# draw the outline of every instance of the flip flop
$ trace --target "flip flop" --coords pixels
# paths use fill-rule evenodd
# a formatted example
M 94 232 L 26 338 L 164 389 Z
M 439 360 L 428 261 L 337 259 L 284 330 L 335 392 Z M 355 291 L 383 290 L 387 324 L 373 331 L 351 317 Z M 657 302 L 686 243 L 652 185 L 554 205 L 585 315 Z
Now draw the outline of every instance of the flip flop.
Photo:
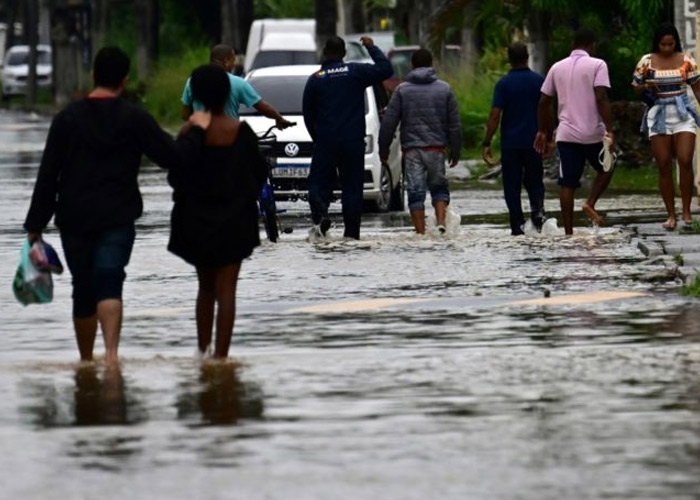
M 612 143 L 612 139 L 608 136 L 606 134 L 603 138 L 603 147 L 599 154 L 599 161 L 603 168 L 604 172 L 609 172 L 614 166 L 617 158 L 617 154 L 610 151 L 610 147 Z

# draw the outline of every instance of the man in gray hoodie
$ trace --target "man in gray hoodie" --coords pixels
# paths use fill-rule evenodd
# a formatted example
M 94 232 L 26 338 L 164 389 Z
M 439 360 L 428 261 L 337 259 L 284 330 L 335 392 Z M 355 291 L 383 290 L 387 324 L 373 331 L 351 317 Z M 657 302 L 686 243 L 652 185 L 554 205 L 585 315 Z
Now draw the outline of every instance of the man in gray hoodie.
M 450 197 L 445 170 L 445 156 L 449 155 L 451 168 L 458 164 L 461 145 L 462 134 L 457 102 L 449 84 L 437 78 L 434 68 L 432 54 L 427 49 L 419 49 L 412 56 L 413 70 L 406 76 L 406 81 L 396 88 L 383 117 L 379 137 L 379 153 L 382 161 L 387 161 L 390 145 L 399 122 L 407 187 L 409 208 L 416 233 L 425 234 L 425 200 L 429 188 L 435 212 L 437 228 L 441 234 L 445 233 L 446 210 Z

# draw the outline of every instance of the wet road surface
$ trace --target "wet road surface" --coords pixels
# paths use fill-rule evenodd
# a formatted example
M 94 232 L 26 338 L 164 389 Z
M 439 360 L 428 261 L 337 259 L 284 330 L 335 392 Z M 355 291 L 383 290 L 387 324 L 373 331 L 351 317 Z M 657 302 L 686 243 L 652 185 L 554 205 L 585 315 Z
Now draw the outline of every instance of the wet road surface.
M 264 243 L 243 266 L 231 364 L 203 364 L 195 358 L 194 303 L 196 280 L 192 269 L 166 251 L 170 197 L 163 172 L 146 166 L 141 180 L 145 204 L 126 285 L 121 370 L 106 370 L 101 364 L 79 367 L 71 328 L 69 276 L 57 277 L 53 304 L 21 308 L 10 291 L 22 236 L 21 228 L 49 123 L 0 111 L 0 348 L 0 481 L 3 498 L 51 498 L 442 499 L 696 499 L 700 494 L 700 313 L 696 301 L 680 298 L 674 274 L 644 259 L 623 224 L 658 219 L 662 202 L 652 194 L 608 196 L 599 203 L 615 227 L 578 229 L 572 238 L 536 235 L 513 239 L 508 234 L 504 203 L 498 191 L 455 182 L 452 205 L 463 219 L 459 231 L 446 238 L 412 236 L 406 213 L 365 216 L 362 242 L 343 242 L 341 228 L 333 228 L 328 242 L 308 242 L 308 208 L 302 203 L 285 203 L 284 223 L 295 229 L 277 244 Z M 597 302 L 572 296 L 629 291 L 628 297 Z M 521 302 L 544 297 L 545 291 L 563 303 L 552 306 Z M 548 193 L 547 210 L 555 215 L 558 202 Z M 45 237 L 61 251 L 54 228 Z

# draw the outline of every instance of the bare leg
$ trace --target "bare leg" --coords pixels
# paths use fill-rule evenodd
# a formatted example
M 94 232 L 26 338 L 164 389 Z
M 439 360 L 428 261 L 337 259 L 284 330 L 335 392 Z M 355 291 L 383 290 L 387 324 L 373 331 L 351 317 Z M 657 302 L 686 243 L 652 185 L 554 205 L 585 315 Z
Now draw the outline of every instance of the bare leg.
M 573 235 L 573 217 L 574 197 L 575 189 L 567 186 L 561 186 L 560 193 L 560 204 L 565 232 L 566 235 Z
M 123 307 L 121 299 L 105 299 L 97 303 L 97 315 L 103 334 L 106 352 L 105 361 L 108 364 L 116 364 L 118 361 L 118 351 L 122 321 Z
M 81 361 L 91 361 L 93 358 L 93 352 L 97 330 L 97 315 L 86 318 L 73 318 L 74 328 L 77 342 L 81 359 Z
M 673 182 L 672 165 L 673 137 L 666 135 L 656 135 L 651 138 L 652 151 L 659 173 L 658 183 L 664 204 L 667 211 L 668 218 L 663 226 L 668 229 L 675 229 L 676 223 L 675 203 L 674 196 L 675 190 Z
M 694 182 L 693 163 L 693 157 L 695 150 L 695 135 L 689 132 L 683 132 L 678 134 L 673 135 L 674 143 L 678 161 L 679 169 L 679 181 L 682 203 L 682 216 L 684 223 L 688 224 L 692 223 L 691 207 L 693 186 Z
M 216 294 L 216 269 L 208 269 L 198 268 L 197 272 L 199 284 L 198 293 L 196 303 L 196 322 L 197 328 L 198 348 L 200 353 L 205 353 L 211 343 L 214 318 L 214 309 Z
M 582 209 L 593 222 L 598 225 L 604 225 L 604 219 L 599 215 L 595 209 L 595 205 L 602 194 L 607 188 L 612 178 L 614 170 L 610 170 L 609 172 L 598 172 L 592 186 L 591 191 L 587 200 L 583 205 Z
M 446 214 L 447 202 L 443 201 L 438 201 L 433 204 L 434 206 L 436 218 L 436 223 L 439 227 L 440 225 L 444 226 L 446 221 Z
M 415 229 L 416 233 L 421 234 L 425 233 L 425 210 L 411 210 L 410 212 L 412 221 Z
M 217 270 L 216 283 L 216 299 L 218 307 L 217 311 L 216 332 L 216 342 L 214 358 L 227 358 L 235 321 L 236 299 L 236 287 L 241 266 L 240 262 Z

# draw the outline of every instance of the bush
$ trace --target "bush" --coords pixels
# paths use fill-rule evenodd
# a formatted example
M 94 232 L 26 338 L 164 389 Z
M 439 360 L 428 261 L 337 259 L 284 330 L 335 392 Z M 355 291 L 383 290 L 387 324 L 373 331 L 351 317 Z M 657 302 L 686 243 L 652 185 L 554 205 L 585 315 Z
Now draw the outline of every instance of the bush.
M 141 100 L 143 106 L 164 126 L 179 128 L 182 122 L 180 115 L 182 105 L 180 100 L 185 83 L 194 68 L 201 65 L 208 63 L 210 47 L 203 45 L 189 49 L 179 56 L 169 56 L 161 58 L 152 76 L 146 81 Z
M 505 54 L 505 50 L 499 52 L 488 50 L 481 59 L 479 67 L 473 72 L 462 71 L 447 77 L 457 99 L 463 131 L 463 148 L 480 157 L 481 144 L 483 140 L 485 131 L 485 125 L 491 110 L 491 106 L 494 87 L 499 78 L 506 74 L 509 68 Z M 500 134 L 496 133 L 491 149 L 497 150 L 500 146 Z M 473 150 L 479 148 L 478 154 Z

